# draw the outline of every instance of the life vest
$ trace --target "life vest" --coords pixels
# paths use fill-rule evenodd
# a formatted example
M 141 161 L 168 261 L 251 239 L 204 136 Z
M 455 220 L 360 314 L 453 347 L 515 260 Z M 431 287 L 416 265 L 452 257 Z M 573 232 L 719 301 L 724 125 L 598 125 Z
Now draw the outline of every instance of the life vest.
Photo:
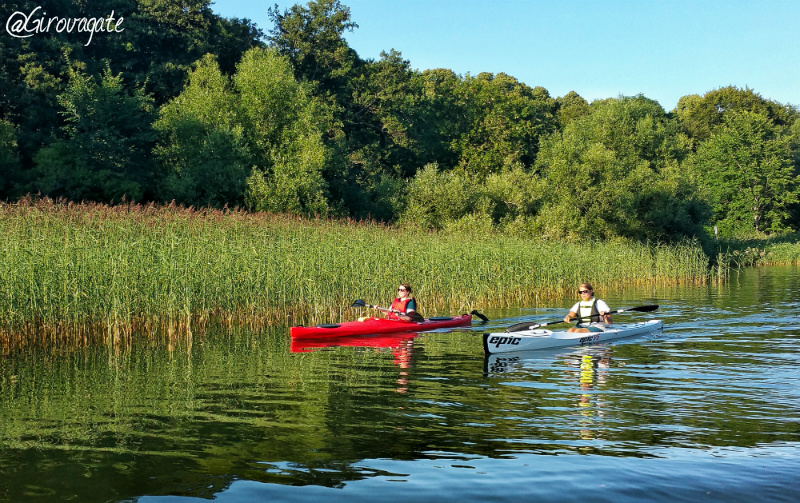
M 405 314 L 407 309 L 408 304 L 414 299 L 410 297 L 403 300 L 399 298 L 395 298 L 391 305 L 390 309 L 398 311 Z M 393 313 L 387 313 L 386 318 L 398 320 L 399 318 L 396 314 L 392 312 Z
M 600 322 L 600 315 L 596 305 L 597 299 L 593 298 L 590 302 L 580 301 L 579 304 L 577 316 L 577 324 L 588 323 Z

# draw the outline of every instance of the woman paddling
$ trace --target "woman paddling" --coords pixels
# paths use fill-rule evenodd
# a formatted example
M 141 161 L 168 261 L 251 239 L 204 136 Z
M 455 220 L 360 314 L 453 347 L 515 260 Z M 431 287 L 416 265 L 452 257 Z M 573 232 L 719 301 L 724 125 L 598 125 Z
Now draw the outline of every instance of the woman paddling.
M 581 300 L 572 307 L 569 313 L 564 319 L 564 323 L 570 323 L 573 318 L 578 318 L 578 322 L 576 326 L 569 329 L 568 332 L 600 332 L 604 331 L 606 327 L 612 324 L 612 319 L 609 306 L 602 300 L 594 298 L 592 286 L 588 283 L 582 283 L 577 290 Z
M 398 296 L 394 300 L 390 308 L 392 311 L 386 314 L 386 318 L 405 321 L 423 321 L 424 318 L 416 312 L 417 306 L 416 301 L 411 295 L 412 290 L 408 284 L 404 283 L 398 287 Z

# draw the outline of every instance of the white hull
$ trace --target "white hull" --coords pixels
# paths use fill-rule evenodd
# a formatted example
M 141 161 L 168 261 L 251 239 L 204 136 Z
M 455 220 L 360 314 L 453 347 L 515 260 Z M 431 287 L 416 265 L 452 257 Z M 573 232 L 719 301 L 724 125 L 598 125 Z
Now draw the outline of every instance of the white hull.
M 636 335 L 656 333 L 662 331 L 663 325 L 662 320 L 651 320 L 640 323 L 614 325 L 609 329 L 603 332 L 577 333 L 571 333 L 564 331 L 555 332 L 551 330 L 542 329 L 505 333 L 483 333 L 483 343 L 485 352 L 489 354 L 518 351 L 536 350 L 547 348 L 594 344 Z

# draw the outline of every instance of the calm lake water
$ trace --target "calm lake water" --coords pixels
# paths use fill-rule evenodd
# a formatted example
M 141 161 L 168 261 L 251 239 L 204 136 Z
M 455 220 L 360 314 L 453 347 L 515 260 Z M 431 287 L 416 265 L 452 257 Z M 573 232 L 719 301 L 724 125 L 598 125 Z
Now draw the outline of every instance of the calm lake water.
M 136 347 L 118 356 L 105 349 L 43 352 L 0 357 L 0 502 L 139 502 L 143 503 L 341 501 L 463 502 L 573 501 L 724 502 L 800 502 L 800 278 L 797 266 L 744 270 L 724 286 L 632 289 L 601 296 L 615 309 L 653 303 L 662 305 L 657 312 L 617 314 L 615 322 L 664 319 L 665 332 L 597 346 L 484 357 L 479 336 L 484 331 L 499 331 L 516 322 L 561 317 L 569 305 L 511 310 L 480 309 L 493 321 L 471 329 L 398 338 L 387 347 L 341 346 L 293 353 L 286 326 L 263 332 L 218 332 L 168 351 L 165 343 Z

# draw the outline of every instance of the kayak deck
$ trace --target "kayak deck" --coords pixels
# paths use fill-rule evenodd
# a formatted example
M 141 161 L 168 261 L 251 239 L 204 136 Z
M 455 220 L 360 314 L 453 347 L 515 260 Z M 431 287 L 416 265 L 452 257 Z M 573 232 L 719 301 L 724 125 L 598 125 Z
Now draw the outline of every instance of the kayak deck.
M 645 322 L 620 325 L 614 325 L 609 329 L 602 332 L 574 333 L 563 331 L 556 332 L 544 329 L 539 329 L 509 333 L 483 333 L 483 339 L 484 352 L 490 354 L 517 351 L 534 350 L 548 348 L 599 343 L 636 335 L 659 333 L 663 328 L 663 322 L 659 320 L 650 320 Z
M 464 314 L 456 317 L 441 317 L 427 318 L 421 322 L 412 322 L 379 318 L 368 318 L 361 321 L 346 322 L 339 324 L 328 324 L 307 327 L 303 326 L 291 327 L 290 332 L 291 338 L 326 338 L 342 336 L 367 335 L 373 335 L 392 333 L 419 332 L 437 329 L 471 325 L 472 314 Z

